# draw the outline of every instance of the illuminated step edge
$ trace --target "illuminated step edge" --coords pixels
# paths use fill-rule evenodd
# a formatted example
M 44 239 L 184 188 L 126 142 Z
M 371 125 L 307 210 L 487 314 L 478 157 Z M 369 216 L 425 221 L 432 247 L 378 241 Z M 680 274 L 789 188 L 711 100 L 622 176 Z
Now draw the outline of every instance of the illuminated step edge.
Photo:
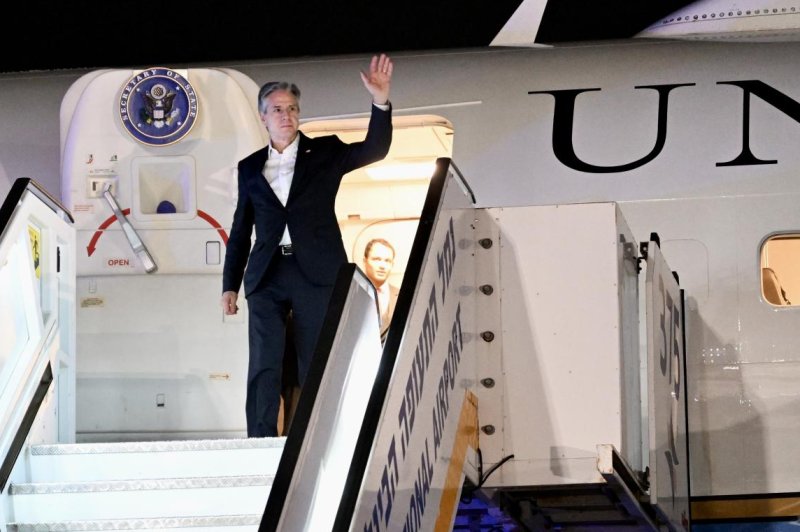
M 246 475 L 270 475 L 277 471 L 286 438 L 253 438 L 253 439 L 149 442 L 103 443 L 34 446 L 30 450 L 27 483 L 54 482 L 82 482 L 108 480 L 126 480 L 164 478 L 210 477 Z
M 125 480 L 13 484 L 10 490 L 15 523 L 59 523 L 75 521 L 165 519 L 175 517 L 205 517 L 217 515 L 255 515 L 263 512 L 274 478 L 271 474 L 245 476 L 180 478 Z
M 208 477 L 152 479 L 120 480 L 111 480 L 79 482 L 27 483 L 11 485 L 9 491 L 10 495 L 27 495 L 106 492 L 148 490 L 168 490 L 210 488 L 228 488 L 258 486 L 271 486 L 275 475 L 251 475 L 249 476 L 232 476 Z
M 219 450 L 284 448 L 286 437 L 276 437 L 274 438 L 215 439 L 207 440 L 182 440 L 139 442 L 60 444 L 46 445 L 35 445 L 30 448 L 31 456 L 81 454 L 159 452 Z
M 250 515 L 209 516 L 199 517 L 174 517 L 146 519 L 89 520 L 37 523 L 10 523 L 7 528 L 8 532 L 40 532 L 124 530 L 155 531 L 169 529 L 201 529 L 208 530 L 212 527 L 217 531 L 230 530 L 256 530 L 261 521 L 261 515 Z

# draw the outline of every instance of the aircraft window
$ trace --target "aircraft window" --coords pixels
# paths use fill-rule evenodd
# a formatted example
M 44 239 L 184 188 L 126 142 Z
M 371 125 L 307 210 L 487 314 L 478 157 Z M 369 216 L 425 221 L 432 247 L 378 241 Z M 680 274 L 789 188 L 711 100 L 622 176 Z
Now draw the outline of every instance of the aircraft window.
M 773 236 L 765 240 L 761 248 L 760 261 L 761 291 L 763 300 L 773 306 L 800 306 L 800 273 L 798 267 L 800 263 L 800 234 L 782 234 Z

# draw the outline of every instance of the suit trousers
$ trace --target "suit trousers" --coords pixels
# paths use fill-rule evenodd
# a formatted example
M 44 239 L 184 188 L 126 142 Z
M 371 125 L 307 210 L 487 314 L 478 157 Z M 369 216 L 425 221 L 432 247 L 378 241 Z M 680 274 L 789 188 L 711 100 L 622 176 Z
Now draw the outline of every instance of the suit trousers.
M 287 340 L 293 341 L 297 357 L 298 382 L 302 389 L 324 320 L 333 286 L 327 285 L 317 285 L 308 280 L 301 271 L 294 255 L 282 255 L 278 251 L 273 257 L 262 279 L 257 286 L 247 297 L 249 313 L 249 361 L 246 406 L 247 429 L 249 437 L 270 437 L 278 435 L 277 426 L 280 399 L 283 358 Z M 286 322 L 290 310 L 292 314 L 294 338 L 286 339 Z

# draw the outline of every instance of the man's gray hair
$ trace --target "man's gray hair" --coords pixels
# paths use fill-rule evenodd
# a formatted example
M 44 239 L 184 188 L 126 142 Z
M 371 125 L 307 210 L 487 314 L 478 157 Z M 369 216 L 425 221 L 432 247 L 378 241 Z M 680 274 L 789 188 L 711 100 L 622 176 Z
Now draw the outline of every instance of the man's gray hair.
M 299 104 L 301 92 L 299 88 L 294 83 L 283 81 L 271 81 L 262 85 L 259 91 L 258 98 L 258 108 L 261 113 L 265 112 L 266 103 L 265 102 L 266 98 L 272 93 L 276 91 L 286 91 L 292 94 L 296 98 Z

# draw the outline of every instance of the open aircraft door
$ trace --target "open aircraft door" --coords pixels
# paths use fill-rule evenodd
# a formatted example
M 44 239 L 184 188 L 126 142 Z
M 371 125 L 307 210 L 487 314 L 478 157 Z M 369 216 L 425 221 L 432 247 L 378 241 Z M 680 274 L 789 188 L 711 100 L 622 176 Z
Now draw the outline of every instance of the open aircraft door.
M 242 73 L 229 69 L 177 69 L 154 67 L 139 71 L 120 69 L 89 72 L 74 83 L 62 101 L 62 198 L 75 217 L 76 243 L 76 319 L 78 354 L 76 439 L 80 441 L 135 441 L 139 439 L 238 436 L 245 434 L 244 405 L 247 341 L 245 312 L 224 318 L 217 304 L 228 232 L 237 198 L 235 162 L 265 145 L 266 133 L 258 119 L 256 107 L 257 84 Z

